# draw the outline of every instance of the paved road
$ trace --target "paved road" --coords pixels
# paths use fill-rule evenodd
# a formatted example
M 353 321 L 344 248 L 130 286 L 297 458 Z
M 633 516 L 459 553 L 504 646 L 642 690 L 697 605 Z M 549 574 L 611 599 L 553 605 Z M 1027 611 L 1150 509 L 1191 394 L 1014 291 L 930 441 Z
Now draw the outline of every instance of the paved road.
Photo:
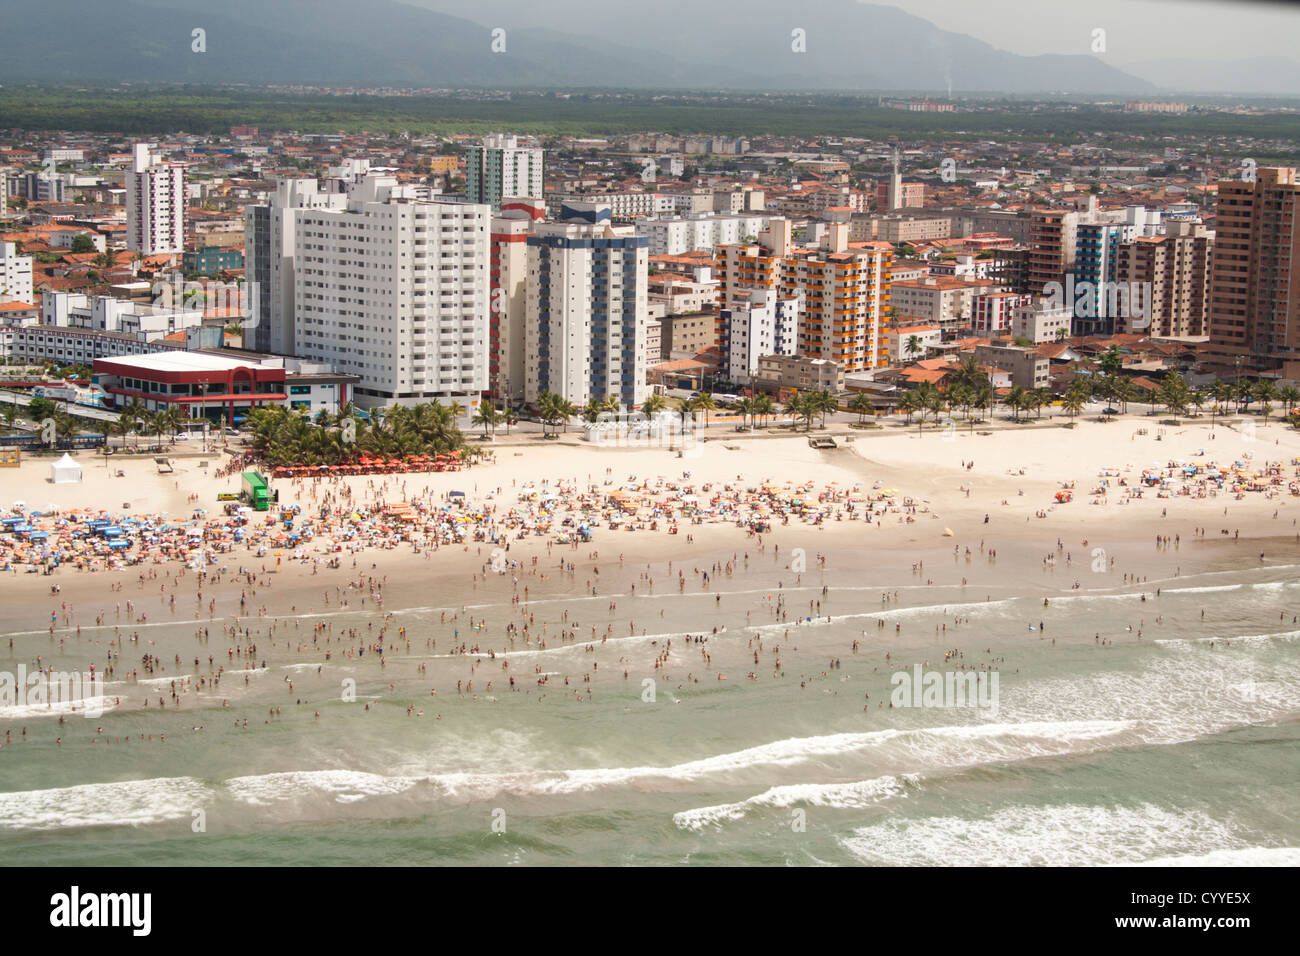
M 101 421 L 117 421 L 118 413 L 85 405 L 71 404 L 68 408 L 69 413 L 79 417 Z M 28 406 L 32 400 L 32 396 L 26 393 L 0 389 L 0 403 Z M 61 410 L 65 407 L 62 401 L 52 399 Z

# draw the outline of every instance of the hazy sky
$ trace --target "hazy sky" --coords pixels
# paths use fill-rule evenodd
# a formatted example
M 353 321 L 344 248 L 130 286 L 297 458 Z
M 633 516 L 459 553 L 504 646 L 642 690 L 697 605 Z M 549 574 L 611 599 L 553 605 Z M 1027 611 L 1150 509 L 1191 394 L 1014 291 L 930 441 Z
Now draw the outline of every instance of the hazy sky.
M 871 0 L 903 9 L 955 32 L 968 34 L 1011 52 L 1027 55 L 1046 53 L 1090 53 L 1093 28 L 1106 29 L 1107 58 L 1117 67 L 1146 60 L 1200 56 L 1218 60 L 1265 56 L 1296 58 L 1300 47 L 1300 7 L 1288 3 L 1202 0 L 953 0 Z

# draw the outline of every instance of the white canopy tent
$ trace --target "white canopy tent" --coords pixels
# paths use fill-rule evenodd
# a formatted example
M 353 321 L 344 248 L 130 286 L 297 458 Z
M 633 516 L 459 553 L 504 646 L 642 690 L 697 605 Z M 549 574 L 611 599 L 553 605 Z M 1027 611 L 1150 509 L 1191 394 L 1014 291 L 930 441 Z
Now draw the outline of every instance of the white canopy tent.
M 63 483 L 74 483 L 82 481 L 82 467 L 66 452 L 62 457 L 51 465 L 51 481 L 56 484 Z

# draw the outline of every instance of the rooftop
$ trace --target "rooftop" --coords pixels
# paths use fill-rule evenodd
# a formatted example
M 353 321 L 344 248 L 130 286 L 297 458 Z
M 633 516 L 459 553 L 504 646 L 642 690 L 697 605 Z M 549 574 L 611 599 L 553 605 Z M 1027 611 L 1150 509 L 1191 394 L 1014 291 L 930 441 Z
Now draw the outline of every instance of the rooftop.
M 110 361 L 116 364 L 127 365 L 143 370 L 165 372 L 224 372 L 232 369 L 250 366 L 249 362 L 203 353 L 187 351 L 171 351 L 137 356 L 124 356 L 101 359 L 96 361 Z

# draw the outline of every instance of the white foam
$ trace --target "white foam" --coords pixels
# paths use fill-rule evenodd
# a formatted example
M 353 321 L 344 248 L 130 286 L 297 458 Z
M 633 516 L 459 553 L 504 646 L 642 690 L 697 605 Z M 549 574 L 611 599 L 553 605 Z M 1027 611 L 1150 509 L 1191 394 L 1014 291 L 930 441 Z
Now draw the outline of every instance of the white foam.
M 89 719 L 95 719 L 117 708 L 112 696 L 106 693 L 100 696 L 67 701 L 57 701 L 44 703 L 16 704 L 0 707 L 0 720 L 22 720 L 46 717 L 71 716 Z M 95 713 L 87 714 L 88 707 Z
M 111 783 L 86 784 L 63 788 L 0 793 L 0 828 L 47 830 L 97 826 L 139 826 L 179 819 L 190 819 L 193 810 L 202 808 L 213 795 L 207 786 L 191 777 L 134 780 Z
M 772 767 L 791 767 L 815 761 L 875 754 L 898 765 L 906 772 L 989 761 L 1002 761 L 1068 752 L 1079 745 L 1124 734 L 1132 725 L 1121 721 L 1012 723 L 980 724 L 872 731 L 777 740 L 767 744 L 667 766 L 588 768 L 553 771 L 499 772 L 461 772 L 434 774 L 429 778 L 449 798 L 485 799 L 504 791 L 527 795 L 561 795 L 629 785 L 659 790 L 666 784 L 694 783 L 706 779 L 748 776 L 753 769 Z
M 902 794 L 905 789 L 905 778 L 887 776 L 870 780 L 841 784 L 799 784 L 775 787 L 740 802 L 693 809 L 674 814 L 673 821 L 679 828 L 699 831 L 708 826 L 742 819 L 751 808 L 788 808 L 800 803 L 836 809 L 860 809 L 877 803 L 884 799 Z
M 282 772 L 233 778 L 225 781 L 225 787 L 233 798 L 252 805 L 265 806 L 278 802 L 298 799 L 316 794 L 333 795 L 338 803 L 354 802 L 372 796 L 391 795 L 401 793 L 417 785 L 419 780 L 411 777 L 389 776 L 350 770 L 315 770 Z
M 877 865 L 1088 866 L 1139 863 L 1182 851 L 1199 854 L 1246 850 L 1252 846 L 1232 824 L 1196 810 L 1172 810 L 1146 804 L 1135 807 L 1070 805 L 1038 807 L 1012 806 L 978 819 L 953 816 L 890 820 L 857 830 L 839 842 L 861 861 Z
M 1246 866 L 1250 867 L 1261 866 L 1295 867 L 1300 866 L 1300 847 L 1249 847 L 1235 850 L 1219 850 L 1204 854 L 1161 857 L 1140 862 L 1140 866 L 1189 866 L 1208 866 L 1225 867 Z
M 802 627 L 822 627 L 846 621 L 885 618 L 912 618 L 932 613 L 945 615 L 1000 608 L 1014 604 L 1017 599 L 1004 599 L 995 601 L 989 601 L 925 605 L 902 608 L 890 607 L 875 611 L 836 615 L 804 616 L 786 621 L 769 624 L 748 626 L 746 630 L 761 633 L 767 633 Z
M 1177 652 L 1148 659 L 1140 672 L 1110 670 L 1090 675 L 1035 681 L 1003 688 L 999 701 L 999 718 L 1020 721 L 1051 719 L 1069 721 L 1108 719 L 1134 722 L 1129 742 L 1154 745 L 1178 743 L 1236 727 L 1274 724 L 1300 712 L 1300 662 L 1265 662 L 1249 654 L 1233 655 L 1230 651 L 1194 654 L 1188 647 L 1168 646 L 1160 648 Z M 1233 644 L 1249 642 L 1249 638 L 1235 638 Z

